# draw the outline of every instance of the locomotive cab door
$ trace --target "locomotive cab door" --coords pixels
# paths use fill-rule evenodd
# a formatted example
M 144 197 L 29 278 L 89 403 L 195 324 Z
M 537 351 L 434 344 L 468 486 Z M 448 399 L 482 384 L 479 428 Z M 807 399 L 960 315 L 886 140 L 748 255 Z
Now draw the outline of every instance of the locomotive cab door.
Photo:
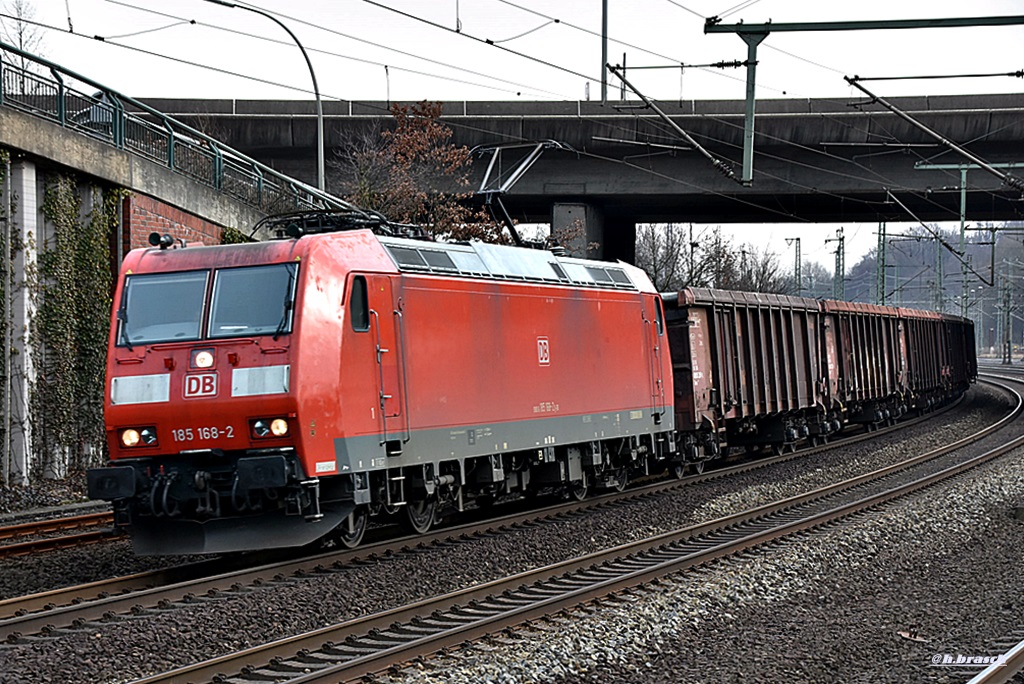
M 406 439 L 406 418 L 404 410 L 405 395 L 404 386 L 404 351 L 402 347 L 402 314 L 393 294 L 391 277 L 372 275 L 368 277 L 368 298 L 371 333 L 375 344 L 375 362 L 377 367 L 379 404 L 382 428 L 382 442 L 386 447 L 388 455 L 401 455 L 401 443 Z
M 666 402 L 662 352 L 665 339 L 665 323 L 659 299 L 655 297 L 643 297 L 643 318 L 646 330 L 645 350 L 649 362 L 650 376 L 650 391 L 652 407 L 652 415 L 655 423 L 660 425 Z

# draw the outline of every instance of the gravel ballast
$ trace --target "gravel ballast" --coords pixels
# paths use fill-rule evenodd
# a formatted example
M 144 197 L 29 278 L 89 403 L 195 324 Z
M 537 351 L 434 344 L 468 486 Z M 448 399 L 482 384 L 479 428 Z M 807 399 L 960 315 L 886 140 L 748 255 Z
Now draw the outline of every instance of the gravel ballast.
M 1014 507 L 1024 505 L 1024 451 L 878 513 L 765 550 L 762 556 L 720 563 L 653 589 L 634 592 L 624 601 L 609 601 L 557 621 L 557 626 L 500 638 L 486 648 L 472 648 L 432 660 L 426 667 L 383 680 L 391 684 L 438 681 L 439 672 L 449 684 L 488 682 L 546 682 L 570 684 L 632 682 L 937 682 L 964 681 L 981 668 L 949 668 L 935 665 L 962 656 L 991 656 L 1002 652 L 989 645 L 1024 625 L 1024 597 L 1020 592 L 1024 566 L 1024 520 L 1015 518 Z

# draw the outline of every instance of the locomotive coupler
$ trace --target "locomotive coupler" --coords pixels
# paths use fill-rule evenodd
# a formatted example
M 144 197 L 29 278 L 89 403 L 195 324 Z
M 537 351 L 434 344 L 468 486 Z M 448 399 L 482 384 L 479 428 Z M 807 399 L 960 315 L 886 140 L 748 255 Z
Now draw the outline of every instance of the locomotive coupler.
M 304 516 L 306 520 L 311 522 L 318 521 L 324 517 L 320 508 L 319 481 L 316 477 L 299 483 L 300 489 L 298 493 L 299 501 L 302 510 L 305 511 Z

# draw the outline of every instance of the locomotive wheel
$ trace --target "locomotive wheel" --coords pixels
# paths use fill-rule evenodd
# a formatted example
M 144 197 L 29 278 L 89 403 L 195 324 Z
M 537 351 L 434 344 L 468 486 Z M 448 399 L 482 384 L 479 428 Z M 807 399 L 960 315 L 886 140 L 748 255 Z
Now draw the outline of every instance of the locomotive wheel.
M 705 465 L 706 461 L 702 460 L 691 463 L 692 472 L 698 475 L 704 473 Z
M 684 477 L 686 470 L 686 464 L 681 462 L 673 462 L 670 467 L 670 471 L 673 476 L 677 479 L 681 479 Z
M 421 500 L 405 505 L 407 522 L 412 531 L 418 534 L 424 534 L 430 530 L 435 521 L 436 505 L 436 501 L 432 499 L 430 500 Z
M 620 492 L 624 491 L 628 483 L 629 478 L 628 475 L 628 468 L 622 467 L 616 473 L 616 483 L 613 488 L 616 492 Z
M 369 514 L 366 508 L 361 506 L 356 508 L 341 524 L 337 529 L 338 535 L 338 541 L 346 548 L 355 548 L 360 544 L 367 528 Z
M 569 487 L 569 493 L 572 498 L 577 501 L 582 501 L 587 497 L 589 490 L 589 486 L 585 473 L 583 479 L 577 482 L 571 483 Z

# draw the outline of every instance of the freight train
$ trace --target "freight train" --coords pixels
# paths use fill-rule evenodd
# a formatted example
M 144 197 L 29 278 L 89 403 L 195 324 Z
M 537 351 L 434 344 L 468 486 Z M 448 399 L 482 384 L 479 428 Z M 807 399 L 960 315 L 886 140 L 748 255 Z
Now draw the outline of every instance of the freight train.
M 444 513 L 541 493 L 584 498 L 592 488 L 623 488 L 632 476 L 666 469 L 679 476 L 735 449 L 776 451 L 823 442 L 847 425 L 885 426 L 909 411 L 925 411 L 964 392 L 977 375 L 972 321 L 950 315 L 853 303 L 694 288 L 662 296 L 644 272 L 630 265 L 578 259 L 551 251 L 480 243 L 451 244 L 390 236 L 369 229 L 323 230 L 299 221 L 280 239 L 247 244 L 177 248 L 169 237 L 151 236 L 152 248 L 132 250 L 123 262 L 114 300 L 104 396 L 110 464 L 87 472 L 89 497 L 112 502 L 117 524 L 128 529 L 138 554 L 214 553 L 304 545 L 325 539 L 355 547 L 373 516 L 396 516 L 422 534 Z

